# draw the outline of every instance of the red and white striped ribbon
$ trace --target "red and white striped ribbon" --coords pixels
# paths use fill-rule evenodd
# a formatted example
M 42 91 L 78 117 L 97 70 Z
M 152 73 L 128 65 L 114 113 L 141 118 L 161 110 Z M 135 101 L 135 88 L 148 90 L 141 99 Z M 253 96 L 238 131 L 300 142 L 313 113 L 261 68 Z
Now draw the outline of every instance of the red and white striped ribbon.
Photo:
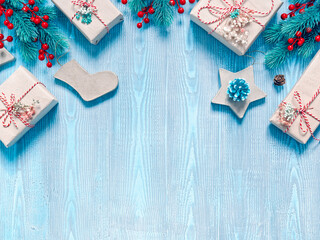
M 211 0 L 209 0 L 207 5 L 202 7 L 198 10 L 198 18 L 202 23 L 206 24 L 210 24 L 217 23 L 218 21 L 218 25 L 210 32 L 208 33 L 210 34 L 215 31 L 230 14 L 237 9 L 244 12 L 250 16 L 254 21 L 264 28 L 265 27 L 259 20 L 252 16 L 255 14 L 261 16 L 266 16 L 270 14 L 273 10 L 274 6 L 274 0 L 271 0 L 272 4 L 270 9 L 268 11 L 264 12 L 251 9 L 248 8 L 243 6 L 243 5 L 246 0 L 240 0 L 239 4 L 238 1 L 234 0 L 234 4 L 229 3 L 228 0 L 219 0 L 221 1 L 227 5 L 227 7 L 219 7 L 212 5 L 211 4 Z M 207 21 L 203 19 L 200 15 L 201 11 L 204 11 L 202 10 L 207 10 L 213 15 L 219 16 L 211 21 Z
M 18 113 L 14 113 L 14 104 L 18 103 L 35 87 L 40 84 L 44 86 L 46 86 L 40 82 L 37 82 L 32 86 L 16 101 L 15 95 L 13 94 L 10 95 L 10 101 L 7 100 L 6 96 L 2 91 L 2 95 L 0 95 L 0 101 L 4 104 L 6 108 L 5 109 L 1 109 L 0 111 L 3 111 L 3 113 L 0 117 L 1 120 L 3 118 L 2 124 L 5 128 L 9 127 L 12 123 L 14 124 L 16 128 L 18 128 L 16 123 L 14 119 L 14 117 L 18 118 L 23 124 L 30 128 L 35 127 L 32 125 L 27 121 Z M 8 122 L 6 121 L 9 120 Z
M 311 128 L 310 121 L 309 123 L 308 115 L 312 117 L 316 120 L 320 122 L 320 118 L 317 117 L 312 114 L 309 110 L 309 108 L 313 101 L 317 98 L 320 93 L 320 86 L 312 98 L 307 104 L 303 105 L 302 102 L 301 97 L 299 92 L 297 91 L 294 92 L 294 97 L 298 103 L 299 104 L 299 108 L 295 108 L 296 112 L 292 120 L 289 125 L 285 131 L 285 133 L 287 133 L 295 120 L 300 116 L 300 123 L 299 123 L 301 131 L 305 134 L 309 131 L 311 135 L 316 141 L 320 141 L 320 139 L 316 138 Z M 303 124 L 305 124 L 306 128 L 304 128 Z
M 109 33 L 109 29 L 107 25 L 99 16 L 97 12 L 98 11 L 97 7 L 92 3 L 96 0 L 92 0 L 89 2 L 82 0 L 71 0 L 71 1 L 73 4 L 78 6 L 81 7 L 85 6 L 90 7 L 93 9 L 93 12 L 92 12 L 98 19 L 106 28 Z M 77 13 L 77 11 L 71 19 L 71 21 L 74 19 Z

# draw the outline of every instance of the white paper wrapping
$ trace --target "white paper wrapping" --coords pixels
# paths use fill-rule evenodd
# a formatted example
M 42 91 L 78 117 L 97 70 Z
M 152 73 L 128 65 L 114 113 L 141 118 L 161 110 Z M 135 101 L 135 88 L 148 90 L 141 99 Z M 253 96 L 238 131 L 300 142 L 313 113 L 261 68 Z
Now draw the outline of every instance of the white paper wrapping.
M 29 72 L 26 68 L 20 66 L 0 87 L 0 94 L 4 93 L 9 101 L 11 93 L 15 95 L 16 99 L 18 99 L 31 87 L 38 81 L 34 75 Z M 57 100 L 43 85 L 39 84 L 30 91 L 20 102 L 30 106 L 34 100 L 39 100 L 40 103 L 35 106 L 36 113 L 30 122 L 33 126 L 52 109 L 58 102 Z M 14 118 L 17 127 L 17 129 L 13 123 L 7 128 L 3 127 L 3 117 L 0 121 L 0 139 L 6 147 L 9 147 L 16 143 L 23 135 L 31 129 L 22 123 L 19 118 Z M 0 101 L 0 109 L 6 109 L 5 105 Z
M 249 31 L 249 35 L 247 40 L 249 42 L 245 45 L 234 46 L 232 43 L 227 41 L 224 37 L 222 32 L 218 29 L 212 32 L 218 25 L 218 23 L 206 24 L 199 20 L 198 15 L 199 9 L 203 7 L 208 5 L 209 0 L 200 0 L 195 7 L 191 10 L 191 20 L 201 27 L 209 33 L 218 40 L 234 52 L 239 55 L 244 55 L 260 34 L 264 29 L 262 26 L 255 22 L 250 23 L 244 28 Z M 266 12 L 270 10 L 272 5 L 271 0 L 246 0 L 242 6 L 259 11 Z M 260 16 L 254 13 L 253 15 L 260 23 L 266 26 L 272 18 L 276 13 L 283 3 L 279 0 L 274 0 L 274 7 L 272 11 L 269 15 L 265 16 Z M 203 20 L 208 22 L 219 18 L 217 17 L 219 16 L 211 14 L 208 10 L 203 10 L 200 15 Z M 225 8 L 228 6 L 221 0 L 211 0 L 210 5 L 212 5 L 223 8 Z M 225 26 L 226 20 L 224 20 L 220 26 L 222 28 Z M 234 0 L 228 0 L 231 4 Z
M 296 91 L 300 92 L 302 103 L 304 105 L 310 101 L 315 94 L 317 90 L 320 86 L 320 50 L 313 59 L 304 73 L 300 79 L 293 88 L 284 101 L 291 104 L 295 107 L 299 106 L 294 96 L 294 92 Z M 300 128 L 300 116 L 293 122 L 287 134 L 289 135 L 302 144 L 306 144 L 309 139 L 310 139 L 311 135 L 310 131 L 304 134 Z M 309 107 L 311 113 L 316 117 L 320 118 L 320 96 L 318 96 Z M 287 128 L 280 123 L 279 118 L 279 109 L 278 108 L 270 120 L 271 123 L 283 131 L 285 131 Z M 317 129 L 319 125 L 319 121 L 308 115 L 307 115 L 310 123 L 311 129 L 313 132 Z M 303 122 L 303 127 L 306 128 L 305 122 Z
M 105 24 L 107 25 L 108 29 L 106 27 L 96 16 L 92 14 L 92 23 L 88 24 L 81 23 L 81 19 L 79 20 L 73 17 L 80 7 L 72 3 L 71 0 L 51 0 L 70 20 L 73 18 L 72 22 L 79 30 L 91 43 L 95 45 L 99 43 L 99 42 L 108 32 L 112 28 L 117 24 L 123 21 L 123 16 L 121 12 L 108 0 L 96 0 L 92 3 L 96 6 L 98 15 Z

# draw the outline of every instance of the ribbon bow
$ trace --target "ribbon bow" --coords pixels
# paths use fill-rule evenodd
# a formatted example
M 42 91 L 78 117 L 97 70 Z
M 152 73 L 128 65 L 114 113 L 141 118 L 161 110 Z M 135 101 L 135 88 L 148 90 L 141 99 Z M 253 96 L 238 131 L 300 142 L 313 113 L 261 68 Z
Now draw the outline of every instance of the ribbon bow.
M 252 14 L 256 14 L 261 16 L 265 16 L 269 15 L 272 11 L 274 7 L 274 0 L 271 0 L 272 4 L 272 5 L 269 11 L 265 12 L 263 12 L 251 9 L 248 8 L 243 6 L 245 0 L 240 0 L 239 4 L 238 1 L 234 0 L 234 4 L 229 3 L 228 0 L 220 0 L 228 6 L 226 7 L 219 7 L 212 5 L 210 5 L 211 1 L 212 0 L 209 0 L 207 5 L 202 7 L 198 10 L 198 18 L 202 23 L 206 24 L 210 24 L 217 23 L 218 21 L 218 25 L 208 34 L 210 34 L 215 31 L 230 14 L 236 10 L 239 10 L 245 12 L 252 19 L 257 23 L 264 28 L 265 26 L 258 20 L 252 16 Z M 202 10 L 207 10 L 213 15 L 219 16 L 215 19 L 211 21 L 206 21 L 201 18 L 200 14 Z
M 2 95 L 0 95 L 0 101 L 4 104 L 5 108 L 6 109 L 1 109 L 0 111 L 3 111 L 3 113 L 0 117 L 1 120 L 3 118 L 2 124 L 5 128 L 9 127 L 12 123 L 14 124 L 16 128 L 18 128 L 14 118 L 18 118 L 22 123 L 28 127 L 32 128 L 33 126 L 27 121 L 22 117 L 20 113 L 14 111 L 14 106 L 15 104 L 20 102 L 33 88 L 39 84 L 40 84 L 44 86 L 41 82 L 36 82 L 33 86 L 26 91 L 17 101 L 15 95 L 13 94 L 10 95 L 10 101 L 8 101 L 6 96 L 2 91 Z
M 109 32 L 109 29 L 106 23 L 101 19 L 97 13 L 98 10 L 97 7 L 92 3 L 96 0 L 92 0 L 89 2 L 82 0 L 71 0 L 71 4 L 72 3 L 75 5 L 82 7 L 89 7 L 93 9 L 92 13 L 96 16 L 101 23 L 106 27 L 108 32 Z M 75 17 L 76 15 L 79 10 L 78 10 L 71 19 L 71 22 Z
M 312 117 L 316 120 L 320 122 L 320 119 L 312 114 L 309 110 L 311 110 L 309 108 L 313 101 L 317 98 L 320 93 L 320 86 L 319 88 L 312 98 L 307 104 L 303 105 L 302 102 L 301 97 L 299 92 L 297 91 L 294 92 L 294 97 L 298 103 L 299 104 L 299 108 L 295 108 L 295 112 L 293 117 L 289 125 L 285 131 L 285 133 L 287 133 L 295 120 L 300 116 L 300 127 L 301 131 L 305 134 L 309 131 L 311 135 L 316 141 L 320 141 L 320 139 L 316 138 L 311 128 L 310 121 L 309 123 L 308 115 Z M 305 123 L 306 127 L 305 129 L 303 126 L 303 122 Z

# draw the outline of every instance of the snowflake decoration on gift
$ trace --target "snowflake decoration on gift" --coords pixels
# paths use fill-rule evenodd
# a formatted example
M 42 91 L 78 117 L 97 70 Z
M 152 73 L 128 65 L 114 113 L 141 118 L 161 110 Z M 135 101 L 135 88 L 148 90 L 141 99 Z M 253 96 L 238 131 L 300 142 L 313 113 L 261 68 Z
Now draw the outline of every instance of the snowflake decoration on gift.
M 293 105 L 289 103 L 284 103 L 284 102 L 280 104 L 279 109 L 279 120 L 281 124 L 285 126 L 289 126 L 291 122 L 294 118 L 295 114 L 296 114 L 297 110 Z
M 93 14 L 95 10 L 91 7 L 85 4 L 85 5 L 82 6 L 78 11 L 75 16 L 77 20 L 81 20 L 80 19 L 82 16 L 81 23 L 86 24 L 90 24 L 92 21 L 92 14 Z
M 219 27 L 219 28 L 222 33 L 224 38 L 229 41 L 235 46 L 248 44 L 247 38 L 248 40 L 249 33 L 245 28 L 248 24 L 252 22 L 252 18 L 249 14 L 238 9 L 235 9 L 234 11 L 230 13 L 229 18 L 227 18 L 226 23 L 223 27 Z
M 13 104 L 13 114 L 16 116 L 20 116 L 26 121 L 31 121 L 36 112 L 35 110 L 35 106 L 40 103 L 39 100 L 33 100 L 33 103 L 30 105 L 26 105 L 21 103 L 20 101 Z

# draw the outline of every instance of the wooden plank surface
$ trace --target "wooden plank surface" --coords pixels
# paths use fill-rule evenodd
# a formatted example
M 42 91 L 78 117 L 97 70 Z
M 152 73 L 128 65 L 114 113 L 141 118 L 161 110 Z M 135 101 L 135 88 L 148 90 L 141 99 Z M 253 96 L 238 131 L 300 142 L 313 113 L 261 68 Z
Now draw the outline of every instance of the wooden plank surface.
M 75 59 L 91 73 L 106 70 L 114 71 L 119 77 L 119 87 L 116 92 L 91 103 L 84 103 L 73 89 L 53 78 L 54 73 L 60 68 L 58 64 L 48 70 L 43 63 L 24 64 L 13 46 L 7 49 L 17 57 L 16 62 L 0 67 L 1 83 L 22 64 L 37 76 L 59 100 L 59 105 L 17 144 L 9 150 L 0 145 L 0 239 L 9 240 L 43 240 L 158 239 L 320 239 L 320 180 L 319 145 L 312 140 L 306 145 L 301 145 L 269 124 L 269 117 L 299 78 L 310 61 L 294 58 L 280 69 L 270 71 L 262 64 L 264 56 L 259 53 L 252 53 L 258 64 L 254 65 L 256 84 L 269 95 L 266 99 L 252 104 L 243 120 L 238 120 L 228 107 L 211 105 L 211 100 L 219 89 L 218 68 L 224 68 L 233 71 L 239 71 L 251 64 L 253 59 L 237 56 L 190 21 L 187 6 L 185 15 L 177 16 L 172 26 L 166 30 L 151 26 L 141 30 L 136 29 L 137 19 L 131 16 L 127 7 L 118 2 L 113 2 L 124 13 L 125 22 L 115 27 L 98 46 L 92 46 L 62 14 L 58 24 L 70 39 L 71 51 L 61 62 Z M 281 73 L 286 74 L 287 84 L 283 87 L 273 87 L 273 76 Z M 261 36 L 250 49 L 265 51 L 269 49 Z M 287 1 L 281 9 L 288 6 Z

